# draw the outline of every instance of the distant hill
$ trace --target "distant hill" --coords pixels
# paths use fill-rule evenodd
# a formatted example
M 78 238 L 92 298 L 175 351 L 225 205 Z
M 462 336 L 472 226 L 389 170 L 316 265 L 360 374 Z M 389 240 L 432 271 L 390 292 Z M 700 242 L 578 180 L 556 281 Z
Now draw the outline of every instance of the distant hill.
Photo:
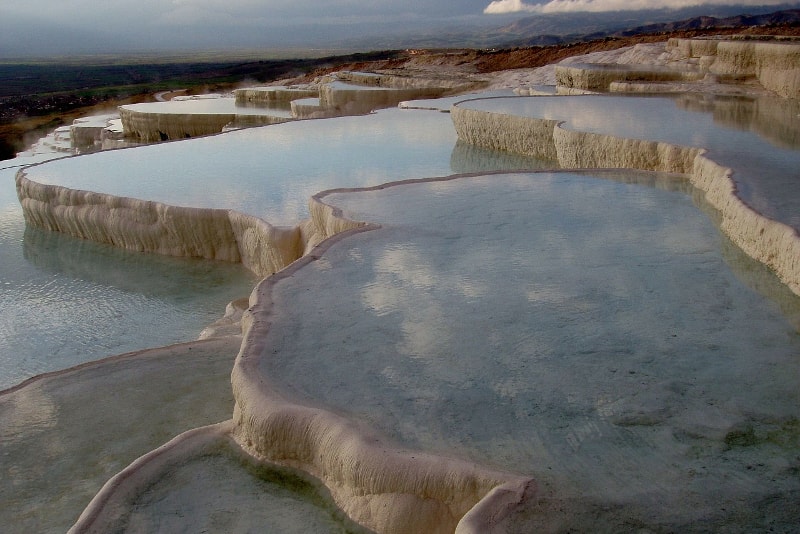
M 707 16 L 694 17 L 680 21 L 646 25 L 615 33 L 614 35 L 625 36 L 683 30 L 763 26 L 792 25 L 800 24 L 800 9 L 791 9 L 766 14 L 754 15 L 739 15 L 722 18 Z
M 540 46 L 590 40 L 608 37 L 626 37 L 640 35 L 664 33 L 679 31 L 780 26 L 800 26 L 800 9 L 792 9 L 755 15 L 742 14 L 726 17 L 718 17 L 702 15 L 677 21 L 660 22 L 634 26 L 621 29 L 612 28 L 590 32 L 555 35 L 537 33 L 542 26 L 542 21 L 535 17 L 528 18 L 517 21 L 505 29 L 509 36 L 514 35 L 518 36 L 509 40 L 505 45 L 518 46 Z
M 499 27 L 479 28 L 445 28 L 432 32 L 420 32 L 403 35 L 391 35 L 347 41 L 346 45 L 353 48 L 389 49 L 410 48 L 501 48 L 520 46 L 536 46 L 562 44 L 606 37 L 615 37 L 696 29 L 790 25 L 800 25 L 800 9 L 787 5 L 785 9 L 776 10 L 776 6 L 749 7 L 737 6 L 704 6 L 673 10 L 668 9 L 618 12 L 545 14 L 525 17 Z

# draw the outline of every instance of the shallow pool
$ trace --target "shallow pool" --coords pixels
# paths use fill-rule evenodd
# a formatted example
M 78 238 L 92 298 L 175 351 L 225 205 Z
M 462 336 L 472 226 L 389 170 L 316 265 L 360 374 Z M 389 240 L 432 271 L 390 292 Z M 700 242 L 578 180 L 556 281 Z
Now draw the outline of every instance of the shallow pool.
M 262 368 L 290 395 L 312 400 L 370 423 L 405 446 L 454 455 L 534 476 L 555 509 L 568 510 L 560 525 L 577 529 L 587 517 L 610 530 L 641 528 L 676 530 L 699 524 L 715 530 L 731 524 L 751 529 L 796 524 L 800 405 L 800 302 L 765 269 L 745 256 L 716 230 L 715 214 L 681 178 L 657 173 L 500 173 L 326 198 L 358 219 L 380 222 L 384 228 L 340 241 L 320 258 L 278 284 L 270 347 L 278 355 Z M 387 110 L 366 116 L 297 122 L 50 162 L 30 169 L 32 180 L 183 205 L 233 208 L 283 225 L 307 218 L 307 198 L 323 189 L 376 185 L 394 180 L 503 169 L 538 168 L 547 163 L 458 144 L 448 114 L 433 111 Z M 41 312 L 54 309 L 51 330 L 80 327 L 79 309 L 97 301 L 83 284 L 103 282 L 108 300 L 148 301 L 141 284 L 179 308 L 206 291 L 218 270 L 193 274 L 193 268 L 154 261 L 103 248 L 83 256 L 87 243 L 26 230 L 9 208 L 2 247 L 16 242 L 22 268 L 2 267 L 0 274 L 44 271 L 43 288 L 51 271 L 71 275 L 26 305 Z M 743 194 L 768 215 L 796 222 L 798 196 L 789 168 L 782 176 L 740 182 Z M 674 99 L 625 99 L 642 113 L 658 109 L 644 137 L 678 111 Z M 784 151 L 750 133 L 711 124 L 691 135 L 745 136 L 741 151 L 762 143 Z M 503 105 L 524 106 L 536 100 L 563 108 L 565 100 L 540 96 L 536 99 L 504 99 Z M 518 527 L 541 527 L 542 514 L 516 518 Z M 593 128 L 591 109 L 575 115 L 585 129 Z M 618 118 L 631 134 L 641 127 L 627 114 Z M 741 165 L 781 166 L 770 156 Z M 701 123 L 712 122 L 709 114 L 685 112 Z M 61 292 L 81 305 L 68 309 Z M 108 333 L 111 339 L 127 337 L 123 331 Z M 570 100 L 589 105 L 593 96 Z M 9 281 L 24 288 L 25 277 Z
M 800 104 L 789 100 L 776 98 L 714 97 L 706 95 L 637 96 L 588 95 L 576 97 L 497 98 L 462 102 L 462 107 L 515 115 L 565 121 L 564 127 L 580 131 L 609 134 L 621 137 L 662 141 L 680 145 L 707 148 L 710 159 L 735 170 L 733 177 L 742 200 L 763 215 L 800 229 Z
M 257 279 L 240 265 L 140 254 L 27 227 L 15 192 L 13 162 L 2 162 L 7 168 L 0 170 L 0 389 L 7 388 L 35 375 L 134 350 L 196 339 L 204 328 L 223 315 L 228 301 L 248 296 Z
M 264 116 L 271 116 L 292 118 L 291 109 L 288 102 L 271 101 L 252 105 L 237 103 L 234 97 L 189 97 L 187 98 L 178 98 L 165 102 L 154 102 L 124 105 L 125 109 L 142 113 L 165 114 L 210 114 Z
M 294 122 L 244 130 L 202 138 L 95 154 L 52 162 L 30 169 L 27 174 L 33 181 L 150 200 L 156 200 L 174 205 L 234 209 L 263 218 L 272 224 L 292 226 L 308 216 L 307 201 L 317 192 L 331 188 L 376 185 L 390 181 L 480 170 L 487 152 L 461 144 L 456 150 L 457 138 L 448 114 L 432 111 L 390 109 L 364 116 Z M 531 158 L 510 157 L 512 168 L 537 165 Z
M 598 513 L 597 528 L 624 528 L 623 519 L 648 528 L 680 529 L 700 521 L 712 527 L 727 524 L 734 508 L 743 527 L 796 518 L 800 406 L 800 300 L 720 234 L 699 195 L 678 178 L 655 174 L 540 174 L 498 175 L 396 187 L 378 191 L 329 196 L 325 199 L 356 218 L 380 222 L 382 229 L 351 237 L 276 286 L 271 330 L 262 371 L 288 392 L 365 420 L 404 446 L 455 455 L 535 477 L 552 499 L 564 499 L 576 521 Z M 568 529 L 586 524 L 566 522 Z

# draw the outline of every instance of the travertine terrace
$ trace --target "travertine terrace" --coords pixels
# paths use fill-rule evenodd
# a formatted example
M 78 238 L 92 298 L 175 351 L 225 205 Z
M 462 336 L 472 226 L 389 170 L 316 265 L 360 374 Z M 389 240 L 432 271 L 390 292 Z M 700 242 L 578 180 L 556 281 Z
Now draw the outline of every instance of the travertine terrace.
M 206 99 L 148 103 L 123 106 L 119 108 L 120 117 L 125 135 L 140 141 L 149 143 L 161 141 L 180 139 L 218 133 L 229 127 L 234 127 L 238 124 L 245 124 L 249 126 L 258 126 L 281 123 L 290 120 L 289 117 L 263 110 L 248 108 L 237 109 L 234 100 L 228 97 L 213 100 L 212 103 L 217 102 L 229 103 L 228 108 L 216 111 L 205 111 L 199 106 L 191 105 L 208 103 Z
M 396 446 L 362 422 L 282 394 L 258 368 L 271 324 L 273 286 L 322 256 L 327 248 L 374 227 L 367 221 L 352 220 L 318 195 L 310 199 L 310 218 L 291 228 L 277 228 L 262 219 L 233 211 L 178 207 L 31 182 L 22 170 L 17 179 L 18 194 L 29 224 L 136 250 L 241 262 L 260 275 L 269 276 L 256 287 L 241 321 L 243 340 L 231 378 L 236 405 L 230 422 L 188 432 L 138 460 L 105 485 L 74 526 L 72 532 L 103 532 L 117 523 L 136 496 L 176 464 L 203 453 L 220 441 L 233 441 L 255 459 L 305 472 L 323 483 L 335 503 L 356 523 L 378 532 L 488 532 L 531 506 L 540 488 L 533 477 Z M 702 147 L 630 139 L 566 128 L 555 120 L 490 113 L 455 104 L 449 112 L 461 141 L 493 149 L 532 155 L 556 162 L 560 168 L 620 168 L 683 174 L 721 215 L 720 227 L 745 253 L 770 267 L 792 291 L 800 296 L 800 238 L 796 229 L 763 216 L 740 200 L 731 176 L 737 170 L 724 167 L 707 156 Z M 731 82 L 760 95 L 770 91 L 788 100 L 800 97 L 800 44 L 753 40 L 672 40 L 656 49 L 657 66 L 591 67 L 588 57 L 532 74 L 528 82 L 513 86 L 526 94 L 547 74 L 565 91 L 636 90 L 640 82 L 689 85 L 693 91 L 709 90 Z M 294 113 L 305 118 L 364 112 L 412 98 L 435 97 L 477 88 L 475 80 L 449 83 L 353 73 L 343 73 L 318 85 L 319 102 L 308 102 L 308 93 L 242 89 L 235 98 L 250 102 L 302 96 L 307 101 Z M 136 119 L 133 112 L 122 109 L 123 125 L 144 139 L 176 138 L 219 131 L 231 119 L 188 118 L 173 135 L 163 116 Z M 482 81 L 484 87 L 495 87 L 499 77 Z M 185 119 L 170 117 L 171 124 Z
M 475 84 L 458 80 L 432 80 L 365 73 L 339 72 L 300 86 L 243 88 L 234 91 L 233 97 L 222 97 L 220 102 L 229 102 L 227 109 L 211 112 L 202 110 L 202 101 L 189 98 L 172 102 L 161 102 L 121 106 L 119 112 L 126 135 L 145 142 L 181 139 L 218 133 L 226 129 L 276 124 L 294 119 L 321 118 L 368 113 L 372 110 L 394 106 L 405 100 L 440 96 L 473 88 Z M 283 103 L 292 113 L 276 113 L 268 108 Z
M 800 294 L 800 239 L 796 229 L 763 216 L 742 201 L 736 193 L 736 186 L 731 177 L 734 170 L 717 163 L 701 148 L 573 130 L 554 120 L 539 118 L 529 118 L 469 109 L 468 105 L 463 106 L 455 105 L 450 111 L 459 137 L 467 142 L 491 148 L 523 153 L 557 161 L 562 168 L 624 168 L 679 173 L 688 176 L 691 183 L 703 191 L 711 204 L 720 211 L 722 217 L 721 228 L 750 256 L 770 266 L 795 293 Z
M 556 66 L 557 85 L 565 92 L 574 91 L 652 91 L 685 90 L 684 84 L 688 82 L 751 84 L 787 98 L 798 98 L 800 94 L 800 71 L 798 64 L 800 45 L 795 39 L 751 36 L 737 39 L 723 38 L 688 39 L 674 38 L 669 40 L 664 51 L 653 65 L 617 64 L 612 63 L 580 64 L 573 63 Z

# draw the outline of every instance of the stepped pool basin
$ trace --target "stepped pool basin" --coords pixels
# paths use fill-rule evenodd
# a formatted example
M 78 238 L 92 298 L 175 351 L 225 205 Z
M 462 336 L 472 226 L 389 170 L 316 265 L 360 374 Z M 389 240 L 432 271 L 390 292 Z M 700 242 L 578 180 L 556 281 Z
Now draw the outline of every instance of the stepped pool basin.
M 296 225 L 309 216 L 308 199 L 321 190 L 347 188 L 317 197 L 355 220 L 377 223 L 380 228 L 338 239 L 271 285 L 270 330 L 265 338 L 246 337 L 241 354 L 258 359 L 255 375 L 234 370 L 235 421 L 249 421 L 248 407 L 260 404 L 242 396 L 248 382 L 271 385 L 282 399 L 338 414 L 383 436 L 385 447 L 449 456 L 536 480 L 537 497 L 502 520 L 506 530 L 606 528 L 612 530 L 639 528 L 682 530 L 692 526 L 784 529 L 797 523 L 800 365 L 800 299 L 761 264 L 749 258 L 719 231 L 720 215 L 682 175 L 632 171 L 532 172 L 558 163 L 479 147 L 457 140 L 449 115 L 425 109 L 392 109 L 364 116 L 297 122 L 48 162 L 23 171 L 31 181 L 185 206 L 234 209 L 279 225 Z M 797 125 L 791 117 L 769 121 L 775 109 L 758 101 L 588 96 L 484 99 L 458 104 L 473 109 L 566 121 L 564 127 L 708 148 L 710 157 L 733 169 L 737 195 L 765 216 L 798 228 Z M 80 264 L 85 271 L 99 259 L 73 260 L 79 241 L 52 244 L 53 236 L 20 226 L 21 214 L 8 216 L 10 233 L 36 265 Z M 167 472 L 153 480 L 160 495 L 183 491 Z M 113 286 L 125 287 L 144 267 L 134 259 Z M 12 406 L 35 382 L 5 395 Z M 240 445 L 259 440 L 238 428 Z M 21 429 L 17 440 L 32 439 L 33 429 Z M 205 278 L 187 293 L 204 292 Z M 429 180 L 379 186 L 388 182 L 425 178 Z
M 217 262 L 139 254 L 26 226 L 13 185 L 17 168 L 4 161 L 10 166 L 0 171 L 0 304 L 0 389 L 10 387 L 35 375 L 130 351 L 195 339 L 205 327 L 222 316 L 229 301 L 248 296 L 257 278 L 240 265 Z
M 457 140 L 448 115 L 429 111 L 392 109 L 365 116 L 295 122 L 243 130 L 210 137 L 95 154 L 90 157 L 65 159 L 28 169 L 25 174 L 33 181 L 184 206 L 232 209 L 264 218 L 273 225 L 295 224 L 308 216 L 307 203 L 311 195 L 333 187 L 375 185 L 389 181 L 424 176 L 449 175 L 452 171 L 451 157 Z
M 720 164 L 734 169 L 733 179 L 742 200 L 763 215 L 800 229 L 800 118 L 800 103 L 779 98 L 711 97 L 706 95 L 632 96 L 587 95 L 579 97 L 569 97 L 569 105 L 560 97 L 498 98 L 474 100 L 460 103 L 460 107 L 518 116 L 564 121 L 564 128 L 625 138 L 661 141 L 683 146 L 700 147 L 708 149 L 708 157 Z
M 724 510 L 736 509 L 738 527 L 788 526 L 796 519 L 799 385 L 800 381 L 800 301 L 764 267 L 750 259 L 719 233 L 701 195 L 676 176 L 647 173 L 501 174 L 329 195 L 323 201 L 342 208 L 347 217 L 378 222 L 382 228 L 347 238 L 272 288 L 271 328 L 261 356 L 261 380 L 271 380 L 282 393 L 301 404 L 316 403 L 369 423 L 407 448 L 452 455 L 534 477 L 543 486 L 542 498 L 508 524 L 510 531 L 529 531 L 535 527 L 622 529 L 632 526 L 681 530 L 700 523 L 714 529 L 732 520 Z
M 211 114 L 234 115 L 271 115 L 280 117 L 291 118 L 291 110 L 288 103 L 275 101 L 260 103 L 256 105 L 236 101 L 234 97 L 216 96 L 208 96 L 206 97 L 178 97 L 166 102 L 156 102 L 125 105 L 125 109 L 142 113 L 167 114 L 187 114 L 196 115 Z
M 0 507 L 0 517 L 7 532 L 66 532 L 92 498 L 109 479 L 139 457 L 162 445 L 181 432 L 222 421 L 229 417 L 233 402 L 230 384 L 230 370 L 239 340 L 229 338 L 174 345 L 165 351 L 146 350 L 87 364 L 40 377 L 21 387 L 0 392 L 0 454 L 3 458 L 0 468 L 0 497 L 4 505 Z

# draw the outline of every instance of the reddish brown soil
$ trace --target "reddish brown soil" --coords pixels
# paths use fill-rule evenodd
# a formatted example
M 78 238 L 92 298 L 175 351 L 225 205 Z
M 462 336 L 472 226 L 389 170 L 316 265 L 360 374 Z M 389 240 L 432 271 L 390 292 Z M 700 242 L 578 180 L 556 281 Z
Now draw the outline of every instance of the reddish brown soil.
M 800 27 L 796 26 L 763 27 L 687 30 L 623 37 L 608 38 L 562 45 L 523 47 L 493 50 L 464 49 L 460 50 L 407 50 L 397 59 L 366 62 L 344 63 L 315 70 L 308 74 L 291 80 L 282 80 L 286 83 L 307 83 L 319 76 L 342 70 L 365 71 L 380 71 L 393 70 L 411 75 L 414 71 L 424 70 L 428 74 L 437 70 L 431 67 L 441 67 L 442 75 L 475 74 L 488 73 L 512 69 L 538 67 L 558 62 L 570 56 L 587 54 L 592 52 L 612 50 L 640 43 L 663 42 L 672 37 L 695 37 L 738 34 L 800 36 Z M 93 108 L 78 108 L 68 112 L 24 119 L 15 123 L 0 125 L 0 141 L 10 137 L 25 140 L 18 149 L 34 140 L 38 133 L 70 122 L 75 118 L 127 103 L 151 100 L 151 95 L 140 95 L 129 99 L 105 102 Z M 209 90 L 224 91 L 233 89 L 237 84 L 226 85 L 222 84 Z
M 700 30 L 687 30 L 640 35 L 628 37 L 613 37 L 570 44 L 546 46 L 523 47 L 488 51 L 471 49 L 465 50 L 431 51 L 422 50 L 408 51 L 405 57 L 398 59 L 381 61 L 344 64 L 316 70 L 305 76 L 292 80 L 297 83 L 308 82 L 319 76 L 340 70 L 370 71 L 411 68 L 426 65 L 445 65 L 453 67 L 460 66 L 467 72 L 486 73 L 512 69 L 538 67 L 558 62 L 568 57 L 602 51 L 607 51 L 642 43 L 662 42 L 674 37 L 688 38 L 715 35 L 771 35 L 800 36 L 800 26 L 775 26 L 768 27 L 732 28 Z

